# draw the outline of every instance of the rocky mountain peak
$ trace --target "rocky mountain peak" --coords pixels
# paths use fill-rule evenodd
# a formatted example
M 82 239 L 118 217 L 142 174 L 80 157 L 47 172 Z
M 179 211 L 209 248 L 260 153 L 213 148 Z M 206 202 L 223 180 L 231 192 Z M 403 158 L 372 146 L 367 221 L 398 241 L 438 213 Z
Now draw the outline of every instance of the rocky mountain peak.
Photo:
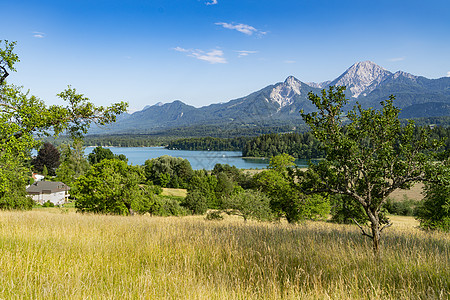
M 270 101 L 278 103 L 280 109 L 285 106 L 292 104 L 294 100 L 293 98 L 297 95 L 301 95 L 301 90 L 302 82 L 292 76 L 288 76 L 284 82 L 276 85 L 272 90 L 270 97 Z
M 396 79 L 399 77 L 404 77 L 412 80 L 416 80 L 417 78 L 417 76 L 415 76 L 409 73 L 402 71 L 397 71 L 397 72 L 393 74 L 393 78 Z
M 374 90 L 382 81 L 392 74 L 392 73 L 388 71 L 374 63 L 370 61 L 362 61 L 354 64 L 348 69 L 339 77 L 330 84 L 331 85 L 346 86 L 351 93 L 352 97 L 356 98 L 363 93 L 367 94 Z

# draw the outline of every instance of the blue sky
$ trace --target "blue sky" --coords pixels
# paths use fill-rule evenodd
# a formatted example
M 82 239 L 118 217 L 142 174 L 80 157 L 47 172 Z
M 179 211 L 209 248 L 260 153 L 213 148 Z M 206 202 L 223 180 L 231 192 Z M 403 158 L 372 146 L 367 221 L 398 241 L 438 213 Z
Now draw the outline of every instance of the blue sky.
M 18 72 L 9 76 L 9 82 L 21 85 L 49 104 L 61 103 L 55 96 L 70 84 L 98 105 L 104 105 L 123 100 L 128 101 L 132 110 L 142 109 L 145 105 L 178 100 L 197 107 L 241 97 L 292 75 L 304 82 L 319 82 L 336 78 L 355 62 L 369 60 L 393 72 L 400 70 L 430 78 L 450 77 L 450 1 L 405 1 L 401 0 L 379 1 L 281 0 L 277 1 L 257 0 L 120 0 L 23 1 L 15 0 L 2 3 L 2 25 L 0 29 L 0 38 L 19 42 L 16 48 L 21 60 L 17 66 Z

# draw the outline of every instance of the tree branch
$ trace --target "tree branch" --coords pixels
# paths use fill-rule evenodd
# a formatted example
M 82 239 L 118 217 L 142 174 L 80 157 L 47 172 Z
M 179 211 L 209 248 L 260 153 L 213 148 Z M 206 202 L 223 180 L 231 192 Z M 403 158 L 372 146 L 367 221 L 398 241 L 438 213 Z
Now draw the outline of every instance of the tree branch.
M 5 67 L 4 69 L 4 67 L 0 65 L 0 67 L 4 73 L 0 78 L 0 83 L 1 85 L 6 78 L 7 76 L 8 78 L 9 74 L 6 69 Z
M 381 233 L 384 229 L 389 227 L 393 225 L 393 224 L 389 219 L 388 224 L 384 225 L 380 230 Z
M 361 230 L 362 231 L 362 235 L 365 236 L 366 236 L 372 239 L 374 238 L 373 236 L 367 233 L 366 232 L 362 226 L 353 218 L 352 219 Z

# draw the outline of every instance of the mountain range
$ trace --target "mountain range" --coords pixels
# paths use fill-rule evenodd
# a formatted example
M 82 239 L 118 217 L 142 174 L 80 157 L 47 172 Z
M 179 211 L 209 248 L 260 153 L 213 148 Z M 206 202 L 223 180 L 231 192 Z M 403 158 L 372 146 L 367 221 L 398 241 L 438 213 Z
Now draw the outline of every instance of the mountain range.
M 299 112 L 302 108 L 306 112 L 313 112 L 315 108 L 308 99 L 308 92 L 318 94 L 324 89 L 330 86 L 346 86 L 346 95 L 349 100 L 347 109 L 352 108 L 358 101 L 364 108 L 372 107 L 379 108 L 381 100 L 387 100 L 391 94 L 396 97 L 395 105 L 401 109 L 401 117 L 408 118 L 450 116 L 450 76 L 437 79 L 429 79 L 400 71 L 393 73 L 369 61 L 355 63 L 336 79 L 319 83 L 304 83 L 291 75 L 284 81 L 266 87 L 249 95 L 225 103 L 215 104 L 198 108 L 186 104 L 178 100 L 168 103 L 159 103 L 151 106 L 147 106 L 142 110 L 134 113 L 121 116 L 116 123 L 103 130 L 98 129 L 91 133 L 113 134 L 122 133 L 148 133 L 175 128 L 204 125 L 213 126 L 270 126 L 276 124 L 297 124 L 302 122 Z

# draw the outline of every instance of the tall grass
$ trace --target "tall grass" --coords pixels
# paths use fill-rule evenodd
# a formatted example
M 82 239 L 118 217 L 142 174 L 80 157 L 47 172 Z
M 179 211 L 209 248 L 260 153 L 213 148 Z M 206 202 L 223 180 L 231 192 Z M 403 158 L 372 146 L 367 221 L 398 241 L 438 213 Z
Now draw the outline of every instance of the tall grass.
M 372 254 L 370 241 L 364 239 L 355 227 L 315 222 L 297 226 L 278 224 L 245 222 L 230 218 L 220 222 L 209 222 L 200 217 L 167 218 L 143 216 L 129 217 L 52 213 L 43 210 L 27 212 L 0 212 L 0 298 L 67 299 L 269 299 L 448 299 L 450 290 L 450 235 L 423 232 L 410 227 L 391 228 L 385 233 L 381 259 L 377 259 Z

